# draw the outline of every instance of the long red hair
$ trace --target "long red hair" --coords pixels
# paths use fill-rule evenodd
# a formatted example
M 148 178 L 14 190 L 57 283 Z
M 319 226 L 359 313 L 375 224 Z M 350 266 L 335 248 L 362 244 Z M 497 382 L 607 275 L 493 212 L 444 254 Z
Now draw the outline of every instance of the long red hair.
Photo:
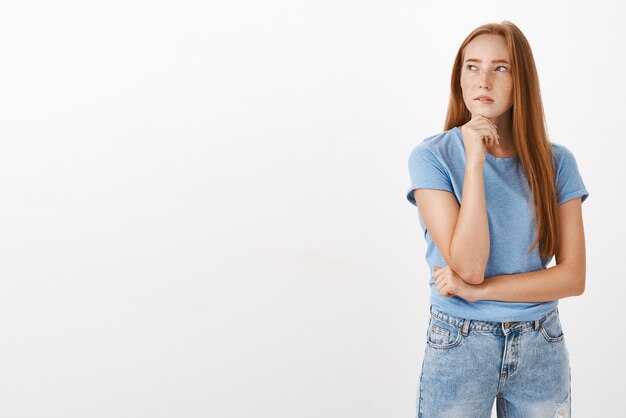
M 464 102 L 460 82 L 464 51 L 467 44 L 479 35 L 486 34 L 498 35 L 505 38 L 511 61 L 511 69 L 513 84 L 513 102 L 511 114 L 511 124 L 515 149 L 531 190 L 536 218 L 537 234 L 529 253 L 539 244 L 539 254 L 544 257 L 553 257 L 558 247 L 558 223 L 555 178 L 551 146 L 547 132 L 538 76 L 531 48 L 525 36 L 516 25 L 506 20 L 499 23 L 491 23 L 480 26 L 470 33 L 461 45 L 455 58 L 451 81 L 451 93 L 444 131 L 467 123 L 472 117 Z

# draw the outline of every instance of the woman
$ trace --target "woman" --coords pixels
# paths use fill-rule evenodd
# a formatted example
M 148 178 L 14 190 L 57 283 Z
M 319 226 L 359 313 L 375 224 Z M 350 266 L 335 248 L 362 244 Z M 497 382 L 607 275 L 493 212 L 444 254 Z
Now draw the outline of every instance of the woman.
M 531 49 L 523 33 L 512 22 L 479 26 L 465 40 L 457 53 L 452 74 L 451 95 L 444 132 L 425 139 L 411 151 L 409 162 L 411 185 L 407 193 L 408 200 L 416 206 L 427 243 L 426 258 L 431 270 L 430 318 L 417 405 L 417 417 L 442 417 L 489 418 L 496 399 L 498 417 L 518 418 L 569 417 L 571 401 L 569 358 L 557 307 L 559 298 L 582 295 L 585 285 L 585 247 L 581 205 L 588 195 L 572 152 L 564 146 L 550 141 L 546 131 L 537 73 Z M 546 269 L 554 254 L 557 266 Z

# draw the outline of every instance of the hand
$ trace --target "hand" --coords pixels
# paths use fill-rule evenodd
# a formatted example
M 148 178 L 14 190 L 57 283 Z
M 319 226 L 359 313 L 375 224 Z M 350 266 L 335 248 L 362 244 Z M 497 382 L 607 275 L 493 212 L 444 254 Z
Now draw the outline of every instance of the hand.
M 466 160 L 481 163 L 485 162 L 486 145 L 492 146 L 495 143 L 499 144 L 499 138 L 496 125 L 492 124 L 489 119 L 481 115 L 473 114 L 470 121 L 460 127 L 466 152 Z
M 435 273 L 433 275 L 436 289 L 445 297 L 449 298 L 453 296 L 458 296 L 468 301 L 473 302 L 478 301 L 477 286 L 469 284 L 462 279 L 448 266 L 442 268 L 438 266 L 434 266 Z

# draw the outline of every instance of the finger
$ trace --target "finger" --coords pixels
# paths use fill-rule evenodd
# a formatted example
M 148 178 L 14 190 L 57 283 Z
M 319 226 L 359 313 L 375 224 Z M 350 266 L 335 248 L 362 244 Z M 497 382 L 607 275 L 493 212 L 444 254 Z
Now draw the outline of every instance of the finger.
M 491 133 L 490 135 L 491 145 L 494 145 L 498 140 L 498 134 L 496 128 L 493 127 L 496 125 L 490 124 L 489 129 Z
M 448 293 L 445 286 L 441 286 L 440 290 L 439 288 L 439 293 L 443 296 L 447 298 L 449 297 Z
M 498 145 L 499 143 L 499 136 L 497 128 L 498 127 L 494 124 L 492 124 L 494 133 L 494 143 L 495 141 Z
M 497 140 L 498 138 L 498 134 L 494 124 L 493 124 L 488 120 L 486 120 L 485 123 L 484 128 L 486 132 L 488 132 L 489 141 L 489 145 L 493 145 Z
M 444 283 L 447 276 L 448 275 L 442 274 L 441 274 L 437 276 L 435 280 L 436 283 Z
M 490 133 L 490 135 L 494 141 L 497 141 L 498 137 L 497 128 L 497 126 L 491 122 L 487 117 L 481 116 L 480 121 L 481 125 L 482 128 L 487 129 Z
M 439 270 L 437 273 L 437 279 L 440 280 L 448 276 L 448 271 L 449 271 L 446 267 L 445 269 Z
M 447 284 L 443 286 L 442 287 L 441 293 L 447 297 L 451 297 L 455 294 L 454 293 Z
M 485 145 L 489 145 L 492 143 L 490 142 L 493 137 L 493 132 L 487 128 L 482 128 L 484 129 L 480 129 L 480 131 L 481 137 L 485 144 Z
M 477 123 L 485 123 L 489 126 L 494 127 L 492 128 L 497 129 L 497 125 L 491 122 L 491 120 L 487 117 L 483 115 L 477 114 Z
M 493 134 L 493 142 L 495 143 L 499 143 L 499 137 L 496 125 L 490 122 L 490 128 Z

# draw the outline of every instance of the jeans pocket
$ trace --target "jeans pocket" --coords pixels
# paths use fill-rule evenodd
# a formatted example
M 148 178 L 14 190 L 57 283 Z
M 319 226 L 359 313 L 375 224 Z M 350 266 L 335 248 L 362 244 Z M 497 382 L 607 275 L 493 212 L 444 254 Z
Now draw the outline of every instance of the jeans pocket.
M 552 343 L 561 341 L 564 339 L 564 335 L 558 313 L 558 310 L 555 314 L 551 314 L 549 317 L 545 318 L 540 321 L 540 330 L 545 340 Z
M 461 328 L 432 316 L 431 316 L 427 334 L 427 345 L 436 349 L 448 349 L 456 346 L 460 344 L 462 340 Z

